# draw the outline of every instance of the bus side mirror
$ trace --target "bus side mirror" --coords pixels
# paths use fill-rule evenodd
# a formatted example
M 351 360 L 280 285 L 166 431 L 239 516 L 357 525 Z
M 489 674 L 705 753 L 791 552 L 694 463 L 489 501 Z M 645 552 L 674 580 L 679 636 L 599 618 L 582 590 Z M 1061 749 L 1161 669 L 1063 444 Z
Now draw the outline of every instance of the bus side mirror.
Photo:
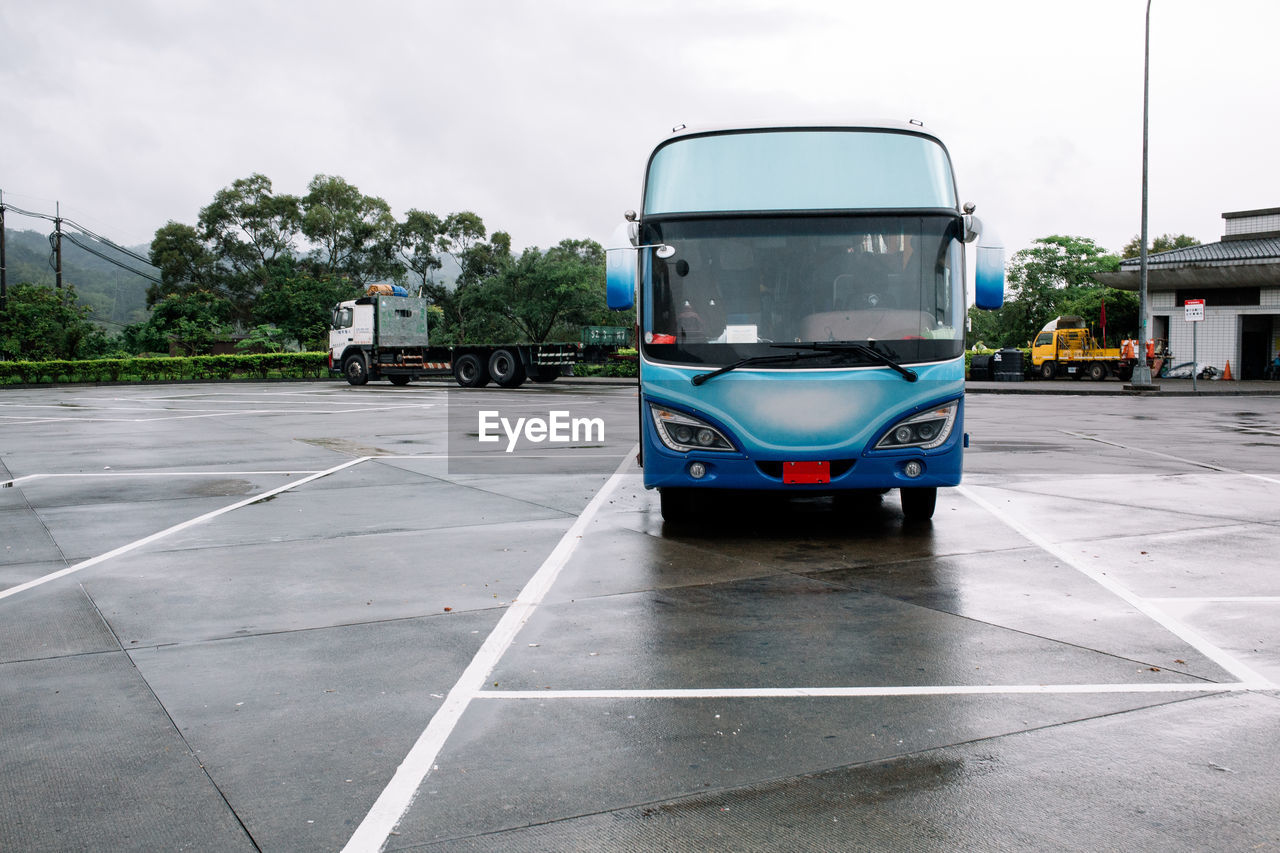
M 992 228 L 986 227 L 975 217 L 970 216 L 973 226 L 970 232 L 976 239 L 975 302 L 977 308 L 991 310 L 1002 308 L 1004 300 L 1005 268 L 1005 257 L 1004 248 L 1001 240 Z
M 990 310 L 1002 308 L 1004 299 L 1004 246 L 993 228 L 985 227 L 981 219 L 974 215 L 975 205 L 967 204 L 963 207 L 964 243 L 971 243 L 976 240 L 975 303 L 978 308 Z
M 627 231 L 627 222 L 614 231 L 611 241 L 612 245 L 620 247 L 606 249 L 606 300 L 608 308 L 615 310 L 627 310 L 634 306 L 637 277 L 637 249 L 632 246 Z
M 975 304 L 981 309 L 993 310 L 1001 308 L 1004 300 L 1004 248 L 1000 246 L 989 246 L 978 244 L 977 249 L 975 280 Z

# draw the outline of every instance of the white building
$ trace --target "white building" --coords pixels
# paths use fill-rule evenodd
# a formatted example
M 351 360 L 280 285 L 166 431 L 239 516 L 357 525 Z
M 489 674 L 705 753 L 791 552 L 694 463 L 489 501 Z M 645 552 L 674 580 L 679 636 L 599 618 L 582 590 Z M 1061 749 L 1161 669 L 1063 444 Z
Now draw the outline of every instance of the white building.
M 1199 363 L 1224 370 L 1229 361 L 1234 379 L 1263 379 L 1265 370 L 1280 349 L 1280 208 L 1222 213 L 1226 222 L 1224 238 L 1219 242 L 1148 255 L 1148 328 L 1151 339 L 1166 340 L 1172 353 L 1171 365 L 1192 362 L 1193 338 L 1192 324 L 1184 320 L 1186 299 L 1205 300 L 1204 320 L 1198 323 L 1195 342 Z M 1133 291 L 1139 290 L 1139 258 L 1123 260 L 1119 272 L 1097 275 L 1097 279 L 1110 286 Z

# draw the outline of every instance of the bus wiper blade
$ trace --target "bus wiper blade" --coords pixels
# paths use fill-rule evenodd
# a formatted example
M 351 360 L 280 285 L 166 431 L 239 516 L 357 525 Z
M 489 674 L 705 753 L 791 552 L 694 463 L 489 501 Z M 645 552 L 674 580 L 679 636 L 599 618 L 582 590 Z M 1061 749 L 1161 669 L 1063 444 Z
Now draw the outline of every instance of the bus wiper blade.
M 854 352 L 872 361 L 889 367 L 897 372 L 910 382 L 918 381 L 918 376 L 915 371 L 903 366 L 887 355 L 874 348 L 874 344 L 870 346 L 853 342 L 812 342 L 814 343 L 778 345 L 773 346 L 785 346 L 791 348 L 810 349 L 820 352 Z
M 747 365 L 769 363 L 786 362 L 818 357 L 827 354 L 831 350 L 805 354 L 795 353 L 786 355 L 768 356 L 756 356 L 744 358 L 707 373 L 698 374 L 692 377 L 691 381 L 693 385 L 698 386 L 713 378 Z M 809 346 L 773 345 L 792 348 L 809 349 Z

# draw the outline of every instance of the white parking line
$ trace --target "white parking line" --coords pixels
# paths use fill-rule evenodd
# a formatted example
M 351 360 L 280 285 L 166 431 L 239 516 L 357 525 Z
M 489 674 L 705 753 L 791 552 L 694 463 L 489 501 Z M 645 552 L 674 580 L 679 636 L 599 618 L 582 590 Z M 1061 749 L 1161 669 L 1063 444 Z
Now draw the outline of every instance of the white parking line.
M 518 700 L 776 698 L 996 695 L 1197 693 L 1204 694 L 1275 689 L 1275 685 L 1109 579 L 1097 576 L 1042 537 L 1002 516 L 984 499 L 961 487 L 960 491 L 1033 542 L 1089 576 L 1189 643 L 1240 680 L 1232 683 L 1193 682 L 1009 685 L 942 685 L 837 687 L 494 691 L 482 689 L 489 676 L 558 577 L 601 505 L 613 492 L 632 463 L 633 449 L 563 537 L 482 645 L 344 848 L 344 853 L 379 851 L 415 800 L 422 783 L 434 768 L 436 757 L 473 700 Z
M 1209 603 L 1280 603 L 1280 596 L 1195 596 L 1171 597 L 1154 597 L 1147 600 L 1160 603 L 1184 603 L 1188 604 Z
M 434 761 L 471 701 L 481 694 L 481 687 L 552 586 L 599 510 L 627 474 L 638 448 L 632 447 L 609 479 L 588 504 L 505 613 L 453 687 L 346 845 L 344 851 L 379 851 L 415 799 L 423 781 L 433 768 Z
M 493 700 L 600 699 L 622 700 L 641 699 L 785 698 L 810 698 L 833 697 L 837 698 L 919 696 L 1065 694 L 1182 693 L 1219 693 L 1267 689 L 1266 684 L 1195 682 L 1152 683 L 1049 684 L 1035 685 L 927 685 L 793 688 L 730 688 L 583 690 L 487 690 L 477 693 L 475 698 Z
M 5 481 L 0 481 L 0 488 L 6 488 L 40 479 L 118 478 L 123 477 L 222 477 L 245 476 L 292 476 L 317 473 L 311 470 L 302 471 L 171 471 L 69 472 L 26 475 Z
M 1188 465 L 1236 475 L 1274 484 L 1280 485 L 1280 479 L 1231 468 L 1149 449 L 1122 444 L 1086 434 L 1068 430 L 1058 430 L 1064 434 L 1128 451 L 1136 452 L 1184 463 Z
M 960 486 L 955 489 L 1017 532 L 1032 543 L 1066 565 L 1076 570 L 1107 590 L 1229 672 L 1244 685 L 1252 685 L 1253 689 L 1269 690 L 1277 688 L 1275 684 L 1235 657 L 1216 646 L 1198 632 L 1166 613 L 1152 602 L 1137 595 L 1106 574 L 1077 559 L 1074 554 L 999 510 L 969 487 Z
M 371 457 L 360 457 L 279 487 L 177 524 L 148 536 L 55 572 L 0 591 L 0 601 L 5 599 L 106 561 L 181 531 L 240 508 L 266 499 L 368 460 Z

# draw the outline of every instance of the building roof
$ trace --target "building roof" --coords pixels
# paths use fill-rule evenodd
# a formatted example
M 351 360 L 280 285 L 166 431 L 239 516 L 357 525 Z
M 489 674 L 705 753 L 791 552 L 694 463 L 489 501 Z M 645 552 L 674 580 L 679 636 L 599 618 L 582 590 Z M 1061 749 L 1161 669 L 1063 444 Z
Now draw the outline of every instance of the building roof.
M 1280 261 L 1280 235 L 1259 238 L 1227 240 L 1167 251 L 1148 255 L 1148 267 L 1208 263 L 1233 263 L 1264 260 Z M 1140 258 L 1131 258 L 1121 261 L 1121 270 L 1136 269 L 1140 266 Z
M 1148 287 L 1157 290 L 1170 290 L 1187 287 L 1220 288 L 1248 286 L 1280 286 L 1280 236 L 1261 235 L 1253 238 L 1224 239 L 1218 242 L 1167 251 L 1148 255 Z M 1092 276 L 1107 286 L 1136 291 L 1139 287 L 1140 257 L 1123 260 L 1118 271 Z

